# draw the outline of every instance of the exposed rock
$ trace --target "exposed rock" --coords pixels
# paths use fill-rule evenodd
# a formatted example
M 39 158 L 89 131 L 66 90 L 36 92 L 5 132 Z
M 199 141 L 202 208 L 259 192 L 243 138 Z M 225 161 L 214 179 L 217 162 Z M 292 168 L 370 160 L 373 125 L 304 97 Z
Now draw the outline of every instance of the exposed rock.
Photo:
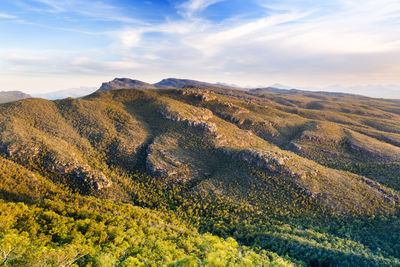
M 198 177 L 201 170 L 197 168 L 192 164 L 189 163 L 187 158 L 176 155 L 172 151 L 164 149 L 160 149 L 159 144 L 157 141 L 148 147 L 147 151 L 146 166 L 147 170 L 153 173 L 162 177 L 167 180 L 180 181 L 185 181 L 193 179 L 193 177 Z
M 234 158 L 244 161 L 258 168 L 263 168 L 273 172 L 277 171 L 281 168 L 283 170 L 285 166 L 285 162 L 289 159 L 289 157 L 276 152 L 266 151 L 253 151 L 245 149 L 238 152 L 232 150 L 224 149 L 224 153 L 230 155 Z
M 52 171 L 56 172 L 63 175 L 69 175 L 78 179 L 85 184 L 97 190 L 100 190 L 104 188 L 111 187 L 112 183 L 102 172 L 98 172 L 92 171 L 88 165 L 80 165 L 76 162 L 71 163 L 71 162 L 66 163 L 59 160 L 55 160 L 47 164 L 47 168 Z
M 389 202 L 395 203 L 399 203 L 400 201 L 400 199 L 398 195 L 388 191 L 389 190 L 386 190 L 378 183 L 369 179 L 362 177 L 361 180 L 363 182 L 374 188 L 378 191 L 384 194 L 384 199 Z
M 42 156 L 46 158 L 48 163 L 44 166 L 48 169 L 46 170 L 52 171 L 58 173 L 62 175 L 68 175 L 78 179 L 85 184 L 95 189 L 99 190 L 103 188 L 110 187 L 112 183 L 103 173 L 99 172 L 92 171 L 90 167 L 85 164 L 81 164 L 76 161 L 71 161 L 67 162 L 59 159 L 56 153 L 47 153 L 43 155 L 43 150 L 39 144 L 35 144 L 22 146 L 15 144 L 8 145 L 2 144 L 2 150 L 8 157 L 24 161 Z M 72 157 L 75 153 L 71 153 Z
M 373 156 L 378 156 L 376 152 L 370 150 L 365 147 L 363 147 L 352 142 L 348 142 L 349 146 L 350 149 L 356 152 L 362 153 L 363 154 L 367 154 Z
M 186 88 L 184 89 L 176 90 L 175 92 L 184 96 L 189 96 L 194 98 L 195 99 L 206 102 L 214 100 L 217 98 L 215 94 L 212 93 L 208 90 L 202 90 Z
M 215 133 L 217 129 L 217 127 L 215 123 L 210 122 L 206 121 L 212 117 L 212 113 L 210 112 L 204 115 L 199 115 L 199 119 L 188 119 L 181 116 L 177 113 L 171 112 L 166 108 L 160 108 L 159 110 L 160 114 L 162 114 L 164 118 L 174 121 L 179 122 L 183 122 L 192 127 L 198 127 L 203 129 L 211 133 Z
M 17 158 L 30 158 L 35 157 L 40 153 L 40 149 L 38 145 L 36 144 L 29 145 L 23 146 L 15 144 L 1 144 L 0 147 L 1 147 L 1 151 L 5 153 L 8 157 Z

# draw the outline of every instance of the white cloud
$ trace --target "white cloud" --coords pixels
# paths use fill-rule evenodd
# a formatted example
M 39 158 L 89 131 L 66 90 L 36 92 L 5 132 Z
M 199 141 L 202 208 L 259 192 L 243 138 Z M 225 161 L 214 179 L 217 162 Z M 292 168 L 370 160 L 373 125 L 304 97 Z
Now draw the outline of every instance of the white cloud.
M 137 29 L 126 29 L 113 33 L 118 39 L 121 43 L 123 47 L 129 49 L 139 45 L 141 40 L 141 36 L 144 31 L 145 30 Z
M 259 19 L 250 22 L 246 22 L 242 24 L 217 31 L 213 30 L 213 27 L 210 27 L 209 31 L 202 32 L 198 35 L 194 34 L 188 36 L 183 40 L 186 44 L 200 50 L 205 56 L 213 56 L 224 50 L 232 44 L 236 46 L 246 46 L 250 45 L 261 38 L 269 39 L 273 37 L 274 31 L 273 33 L 274 27 L 283 23 L 294 21 L 307 15 L 309 13 L 296 14 L 298 13 L 291 13 L 287 14 L 280 14 Z
M 180 13 L 185 17 L 190 18 L 195 14 L 204 10 L 208 7 L 219 2 L 223 1 L 225 0 L 189 0 L 178 6 L 181 10 Z

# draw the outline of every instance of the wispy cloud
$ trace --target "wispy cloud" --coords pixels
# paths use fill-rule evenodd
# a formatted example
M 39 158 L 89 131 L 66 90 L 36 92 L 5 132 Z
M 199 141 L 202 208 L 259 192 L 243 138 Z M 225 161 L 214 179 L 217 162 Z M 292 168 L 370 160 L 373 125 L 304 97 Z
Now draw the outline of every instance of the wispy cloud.
M 98 20 L 103 21 L 118 21 L 123 23 L 138 24 L 144 23 L 142 21 L 122 14 L 121 9 L 116 6 L 100 1 L 71 0 L 34 0 L 37 2 L 43 4 L 47 6 L 47 8 L 39 10 L 43 12 L 57 13 L 70 12 L 78 14 Z
M 225 1 L 223 0 L 189 0 L 177 6 L 180 10 L 180 12 L 184 17 L 189 18 L 193 17 L 195 14 L 204 10 L 208 7 L 219 2 Z
M 0 19 L 14 19 L 18 17 L 16 16 L 4 13 L 0 13 Z

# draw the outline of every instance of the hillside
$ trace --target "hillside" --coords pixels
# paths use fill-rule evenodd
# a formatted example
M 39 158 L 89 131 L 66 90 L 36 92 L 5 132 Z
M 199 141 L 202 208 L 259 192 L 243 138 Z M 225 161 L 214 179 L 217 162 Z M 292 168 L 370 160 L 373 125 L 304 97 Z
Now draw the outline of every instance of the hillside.
M 400 259 L 400 213 L 400 104 L 396 101 L 376 99 L 353 95 L 290 91 L 253 90 L 247 91 L 210 85 L 184 84 L 171 80 L 147 87 L 137 80 L 114 80 L 117 87 L 111 90 L 107 87 L 81 99 L 68 98 L 63 100 L 28 99 L 0 105 L 0 169 L 3 182 L 0 189 L 2 215 L 11 223 L 0 224 L 0 248 L 4 250 L 9 243 L 26 243 L 14 259 L 0 258 L 16 265 L 43 261 L 43 251 L 50 249 L 54 255 L 62 252 L 64 263 L 115 265 L 123 266 L 135 263 L 178 266 L 195 266 L 190 264 L 216 266 L 235 265 L 239 266 L 276 264 L 285 265 L 400 265 Z M 120 86 L 136 87 L 147 89 L 116 89 Z M 60 259 L 50 257 L 48 265 Z
M 0 94 L 0 103 L 5 103 L 22 99 L 28 98 L 32 97 L 31 96 L 20 91 L 1 91 Z

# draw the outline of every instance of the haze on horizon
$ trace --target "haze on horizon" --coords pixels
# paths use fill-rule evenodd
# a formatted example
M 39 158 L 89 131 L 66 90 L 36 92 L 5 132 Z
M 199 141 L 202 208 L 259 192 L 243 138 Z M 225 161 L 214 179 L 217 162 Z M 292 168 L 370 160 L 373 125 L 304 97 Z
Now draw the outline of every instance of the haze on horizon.
M 5 0 L 1 2 L 0 17 L 0 90 L 19 90 L 34 94 L 84 86 L 96 86 L 115 77 L 129 77 L 153 83 L 168 77 L 186 78 L 212 82 L 222 82 L 247 87 L 268 86 L 277 83 L 284 84 L 289 87 L 314 90 L 319 89 L 386 97 L 400 98 L 400 2 L 396 0 L 338 0 L 328 1 L 306 0 L 251 0 L 247 1 L 233 0 L 138 1 L 118 0 L 85 1 L 80 0 Z

